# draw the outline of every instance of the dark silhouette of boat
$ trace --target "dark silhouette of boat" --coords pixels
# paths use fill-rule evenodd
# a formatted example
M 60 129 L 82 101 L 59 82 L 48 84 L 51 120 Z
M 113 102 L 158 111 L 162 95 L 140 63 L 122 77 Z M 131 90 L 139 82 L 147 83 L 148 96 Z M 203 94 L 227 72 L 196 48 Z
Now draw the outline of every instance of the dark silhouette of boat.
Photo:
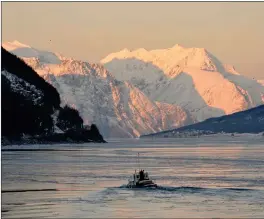
M 128 180 L 127 188 L 156 188 L 157 186 L 149 177 L 148 172 L 143 172 L 145 171 L 139 168 L 139 171 L 135 170 L 135 172 L 132 177 Z M 139 158 L 139 153 L 138 156 Z

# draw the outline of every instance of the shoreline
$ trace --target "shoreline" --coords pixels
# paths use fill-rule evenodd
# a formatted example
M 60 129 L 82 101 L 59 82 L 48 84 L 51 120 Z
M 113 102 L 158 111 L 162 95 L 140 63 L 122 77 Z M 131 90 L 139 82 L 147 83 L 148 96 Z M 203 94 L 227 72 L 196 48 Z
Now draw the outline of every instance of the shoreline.
M 56 136 L 46 136 L 44 137 L 32 137 L 25 139 L 22 138 L 18 140 L 13 139 L 9 139 L 5 137 L 2 137 L 1 140 L 1 145 L 2 147 L 16 145 L 40 145 L 47 144 L 51 145 L 56 144 L 68 144 L 73 143 L 73 144 L 92 143 L 106 143 L 108 142 L 103 139 L 98 139 L 94 140 L 90 139 L 82 140 L 72 139 L 68 137 L 64 136 L 59 136 L 60 139 L 49 140 L 49 138 L 52 138 Z

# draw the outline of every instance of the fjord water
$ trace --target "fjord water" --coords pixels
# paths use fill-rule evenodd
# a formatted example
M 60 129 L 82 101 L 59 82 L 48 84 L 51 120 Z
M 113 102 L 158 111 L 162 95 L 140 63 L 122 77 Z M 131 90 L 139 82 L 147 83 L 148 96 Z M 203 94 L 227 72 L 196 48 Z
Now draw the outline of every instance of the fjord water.
M 137 139 L 123 140 L 111 140 L 106 144 L 33 145 L 2 147 L 2 218 L 42 217 L 61 218 L 104 218 L 108 217 L 121 218 L 129 217 L 152 218 L 179 218 L 220 217 L 231 218 L 240 217 L 251 218 L 255 217 L 264 218 L 264 138 L 244 137 L 210 137 L 205 138 L 146 140 Z M 140 155 L 140 165 L 155 181 L 160 186 L 156 189 L 128 189 L 124 187 L 128 178 L 138 166 L 137 157 L 138 151 Z

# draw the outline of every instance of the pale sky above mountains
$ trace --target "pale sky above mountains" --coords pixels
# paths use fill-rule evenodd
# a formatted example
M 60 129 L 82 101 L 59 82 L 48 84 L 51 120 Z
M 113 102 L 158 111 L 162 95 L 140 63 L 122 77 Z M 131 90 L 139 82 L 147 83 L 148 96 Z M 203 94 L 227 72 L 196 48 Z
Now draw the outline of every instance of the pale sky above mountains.
M 108 54 L 125 48 L 132 49 L 141 48 L 150 49 L 169 48 L 176 44 L 186 47 L 203 47 L 215 55 L 224 63 L 234 65 L 239 72 L 253 78 L 264 79 L 264 61 L 263 56 L 264 40 L 264 2 L 2 2 L 2 41 L 10 41 L 17 40 L 36 48 L 59 52 L 67 56 L 93 62 L 98 62 Z

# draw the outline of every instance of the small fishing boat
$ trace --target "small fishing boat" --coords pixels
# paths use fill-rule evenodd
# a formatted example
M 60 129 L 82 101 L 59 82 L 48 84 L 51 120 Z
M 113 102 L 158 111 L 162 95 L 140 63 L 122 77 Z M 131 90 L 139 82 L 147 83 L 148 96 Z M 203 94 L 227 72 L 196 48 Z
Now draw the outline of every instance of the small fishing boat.
M 128 180 L 127 188 L 156 188 L 157 186 L 158 185 L 154 183 L 153 180 L 150 179 L 149 176 L 148 172 L 144 172 L 144 170 L 140 169 L 140 165 L 139 167 L 139 171 L 135 170 L 135 172 L 132 177 Z M 138 159 L 139 157 L 139 152 L 138 154 Z

